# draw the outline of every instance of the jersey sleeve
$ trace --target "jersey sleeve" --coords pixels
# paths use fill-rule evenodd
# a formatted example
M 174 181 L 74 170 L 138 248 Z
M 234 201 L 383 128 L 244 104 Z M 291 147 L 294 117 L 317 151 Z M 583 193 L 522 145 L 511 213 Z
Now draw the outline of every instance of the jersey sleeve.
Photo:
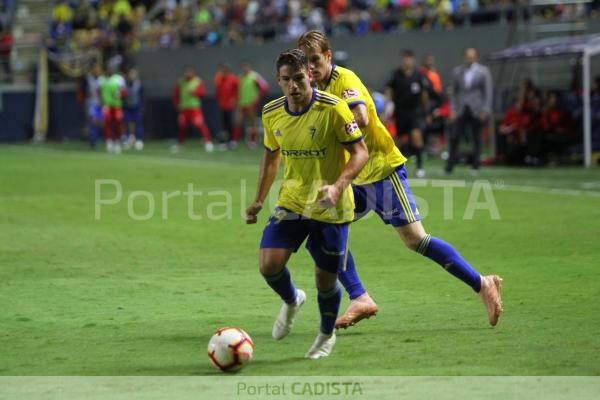
M 340 97 L 347 103 L 350 108 L 360 104 L 366 105 L 366 100 L 365 96 L 366 94 L 362 92 L 361 88 L 363 87 L 362 83 L 355 74 L 347 74 L 342 77 Z
M 264 147 L 268 150 L 273 153 L 279 150 L 279 145 L 276 139 L 269 122 L 269 119 L 263 115 L 262 119 L 263 123 L 264 131 Z
M 343 144 L 351 144 L 359 141 L 363 139 L 361 131 L 356 121 L 352 112 L 346 103 L 340 103 L 331 110 L 335 112 L 336 126 L 335 132 L 336 130 L 337 139 Z

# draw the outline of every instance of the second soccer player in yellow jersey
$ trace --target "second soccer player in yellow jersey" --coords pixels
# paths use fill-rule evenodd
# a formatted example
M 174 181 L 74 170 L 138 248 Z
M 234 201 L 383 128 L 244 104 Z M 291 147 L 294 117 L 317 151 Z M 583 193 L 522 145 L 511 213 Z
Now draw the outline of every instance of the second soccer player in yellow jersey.
M 314 82 L 318 88 L 340 97 L 349 105 L 364 135 L 369 152 L 369 161 L 355 180 L 352 186 L 355 198 L 357 219 L 372 210 L 376 212 L 385 224 L 391 224 L 396 230 L 407 247 L 433 260 L 454 276 L 463 281 L 479 294 L 486 308 L 489 321 L 492 326 L 496 325 L 502 311 L 501 294 L 501 279 L 498 275 L 481 276 L 450 244 L 425 232 L 414 200 L 407 182 L 406 159 L 395 146 L 392 138 L 377 116 L 373 101 L 367 89 L 353 71 L 332 64 L 332 50 L 328 40 L 322 32 L 312 30 L 303 34 L 298 41 L 298 47 L 305 52 L 308 57 Z M 346 328 L 377 313 L 378 307 L 364 288 L 358 276 L 352 254 L 348 251 L 346 268 L 339 271 L 338 278 L 348 293 L 351 301 L 349 308 L 336 322 L 336 328 Z

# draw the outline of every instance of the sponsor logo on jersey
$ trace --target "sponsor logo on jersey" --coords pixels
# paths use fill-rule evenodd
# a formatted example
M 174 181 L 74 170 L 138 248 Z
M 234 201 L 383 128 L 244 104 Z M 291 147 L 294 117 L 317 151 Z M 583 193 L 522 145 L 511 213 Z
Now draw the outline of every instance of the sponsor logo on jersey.
M 318 149 L 320 150 L 312 149 L 303 149 L 299 150 L 289 149 L 282 149 L 281 152 L 282 155 L 292 158 L 321 158 L 325 157 L 326 149 Z
M 359 129 L 359 127 L 356 121 L 354 120 L 351 121 L 351 122 L 345 125 L 346 132 L 348 135 L 352 135 L 358 131 Z
M 282 136 L 282 134 L 280 130 L 278 128 L 275 132 L 275 136 L 280 137 Z
M 359 96 L 359 91 L 356 89 L 347 89 L 343 91 L 342 95 L 343 99 L 346 99 Z

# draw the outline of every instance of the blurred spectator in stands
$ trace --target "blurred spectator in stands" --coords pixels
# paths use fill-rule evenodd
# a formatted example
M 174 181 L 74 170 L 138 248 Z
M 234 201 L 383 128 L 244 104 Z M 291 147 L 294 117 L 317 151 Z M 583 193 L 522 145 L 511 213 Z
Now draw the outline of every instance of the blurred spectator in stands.
M 256 148 L 256 141 L 258 133 L 258 128 L 257 109 L 261 100 L 268 91 L 268 84 L 264 78 L 257 72 L 252 70 L 251 66 L 247 61 L 241 64 L 242 72 L 239 77 L 238 100 L 235 122 L 231 146 L 235 148 L 242 135 L 242 130 L 244 123 L 248 124 L 247 129 L 248 134 L 246 138 L 247 144 L 250 149 Z
M 124 118 L 125 136 L 124 140 L 126 149 L 133 145 L 136 150 L 142 150 L 144 146 L 144 132 L 143 115 L 144 99 L 143 86 L 136 68 L 130 68 L 126 77 L 126 95 L 124 101 Z
M 569 114 L 567 109 L 560 100 L 558 93 L 554 92 L 549 92 L 541 119 L 541 125 L 543 133 L 543 160 L 555 164 L 560 161 L 560 157 L 568 153 L 571 145 L 574 144 L 575 138 L 574 124 Z
M 221 117 L 221 143 L 218 149 L 226 151 L 228 142 L 232 141 L 233 133 L 233 114 L 237 103 L 238 89 L 239 82 L 237 76 L 233 74 L 229 65 L 222 62 L 214 78 L 215 90 Z M 235 146 L 232 142 L 231 146 Z
M 184 75 L 179 81 L 173 92 L 172 97 L 173 102 L 179 113 L 178 120 L 178 139 L 176 144 L 170 149 L 174 153 L 179 152 L 182 148 L 186 137 L 187 129 L 191 127 L 195 128 L 201 135 L 204 139 L 205 152 L 212 152 L 214 148 L 210 131 L 206 124 L 202 110 L 202 103 L 201 98 L 204 97 L 206 91 L 204 82 L 196 73 L 193 67 L 187 66 L 184 71 Z
M 464 64 L 453 69 L 453 91 L 451 115 L 450 119 L 454 124 L 450 141 L 450 152 L 445 171 L 451 173 L 455 164 L 458 162 L 460 141 L 463 135 L 468 135 L 472 140 L 473 148 L 471 161 L 472 167 L 471 174 L 477 174 L 480 164 L 482 130 L 492 111 L 493 91 L 491 74 L 488 68 L 477 62 L 478 54 L 476 48 L 467 48 L 464 52 Z
M 59 23 L 71 23 L 73 19 L 73 14 L 74 16 L 73 10 L 71 6 L 67 0 L 58 0 L 53 8 L 52 15 L 52 21 Z
M 12 80 L 11 55 L 13 43 L 12 30 L 10 27 L 11 26 L 0 24 L 0 63 L 2 66 L 3 71 L 3 75 L 2 82 L 11 82 Z
M 501 152 L 506 163 L 510 165 L 518 165 L 523 163 L 525 154 L 526 134 L 524 127 L 524 116 L 525 96 L 521 92 L 515 99 L 514 103 L 509 107 L 499 128 L 499 133 L 501 136 L 501 145 L 498 147 L 505 148 Z
M 72 34 L 73 11 L 67 0 L 58 0 L 53 9 L 52 14 L 51 38 L 56 41 L 64 41 L 70 38 Z
M 0 0 L 0 26 L 8 26 L 10 22 L 10 13 L 9 6 L 6 2 L 5 0 Z

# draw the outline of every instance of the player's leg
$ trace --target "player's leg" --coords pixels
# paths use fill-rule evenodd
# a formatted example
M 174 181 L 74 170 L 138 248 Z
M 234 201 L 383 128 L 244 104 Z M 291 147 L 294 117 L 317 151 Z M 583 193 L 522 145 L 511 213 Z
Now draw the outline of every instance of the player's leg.
M 310 221 L 311 228 L 306 246 L 315 262 L 316 267 L 315 272 L 319 309 L 321 317 L 319 332 L 313 344 L 306 354 L 307 358 L 315 359 L 328 356 L 331 352 L 335 343 L 335 323 L 339 310 L 342 295 L 341 290 L 337 284 L 337 271 L 343 268 L 347 252 L 349 224 L 332 224 L 315 221 Z
M 232 135 L 230 143 L 230 148 L 235 149 L 241 137 L 241 132 L 243 124 L 244 116 L 244 107 L 238 107 L 235 113 L 234 126 L 232 131 Z
M 469 123 L 471 126 L 471 132 L 473 145 L 472 164 L 472 171 L 477 172 L 480 166 L 480 162 L 482 141 L 481 137 L 483 125 L 483 123 L 478 116 L 472 115 L 469 118 Z
M 189 114 L 189 110 L 181 110 L 178 115 L 177 121 L 178 131 L 177 142 L 171 149 L 173 153 L 180 151 L 183 147 L 186 138 L 187 130 L 190 120 Z
M 124 118 L 123 119 L 124 130 L 123 135 L 123 144 L 125 149 L 129 148 L 132 142 L 133 133 L 133 110 L 129 108 L 125 108 L 123 111 Z
M 423 155 L 424 145 L 423 132 L 420 126 L 419 119 L 417 116 L 414 116 L 413 126 L 411 130 L 411 141 L 414 153 L 416 157 L 416 164 L 417 168 L 416 173 L 417 178 L 425 178 L 425 172 L 423 168 Z
M 124 121 L 123 109 L 121 108 L 115 107 L 111 110 L 114 122 L 114 152 L 118 154 L 121 152 L 121 142 L 123 131 L 124 125 L 123 121 Z
M 455 165 L 458 161 L 459 155 L 459 150 L 460 140 L 464 130 L 464 125 L 462 116 L 456 119 L 455 121 L 450 123 L 449 128 L 449 154 L 447 162 L 445 168 L 446 173 L 450 174 L 452 172 Z
M 134 145 L 136 150 L 142 150 L 144 146 L 144 129 L 143 116 L 143 112 L 141 108 L 137 108 L 135 111 L 135 116 L 134 120 L 135 128 L 134 133 L 135 131 L 135 143 Z
M 261 250 L 259 264 L 260 272 L 269 286 L 278 294 L 283 301 L 281 308 L 272 329 L 272 336 L 277 340 L 284 338 L 292 329 L 296 315 L 306 299 L 306 294 L 300 289 L 296 289 L 291 279 L 291 275 L 286 265 L 292 253 L 296 251 L 308 234 L 306 222 L 299 219 L 296 214 L 288 212 L 282 209 L 277 209 L 265 227 L 260 245 Z
M 248 146 L 251 150 L 256 148 L 256 143 L 258 132 L 258 124 L 257 120 L 256 109 L 257 105 L 254 104 L 247 108 L 247 119 L 249 128 L 248 135 Z
M 100 136 L 102 129 L 102 107 L 98 104 L 91 103 L 88 107 L 89 129 L 90 127 L 89 138 L 91 147 L 94 148 Z
M 346 328 L 354 325 L 361 320 L 377 314 L 378 309 L 377 305 L 369 295 L 363 286 L 358 274 L 352 253 L 348 250 L 347 258 L 345 264 L 338 272 L 338 279 L 348 294 L 350 299 L 350 304 L 346 311 L 336 321 L 335 328 Z M 360 219 L 372 209 L 376 200 L 376 189 L 374 185 L 353 185 L 353 189 L 355 201 L 355 220 Z
M 402 211 L 394 216 L 390 222 L 394 227 L 407 247 L 434 261 L 451 274 L 471 287 L 475 292 L 479 293 L 487 309 L 490 323 L 495 326 L 502 311 L 501 296 L 501 278 L 495 275 L 483 277 L 464 259 L 452 245 L 434 236 L 427 234 L 421 222 L 416 205 L 406 181 L 406 168 L 402 168 L 390 175 L 389 179 L 394 190 L 395 197 L 398 201 L 397 207 Z
M 203 114 L 201 109 L 193 109 L 192 123 L 191 121 L 193 127 L 196 128 L 203 138 L 204 139 L 205 149 L 207 152 L 211 152 L 214 150 L 214 146 L 212 142 L 212 137 L 209 129 L 205 122 Z
M 113 124 L 113 120 L 112 113 L 110 107 L 106 106 L 102 108 L 103 116 L 103 132 L 106 143 L 106 148 L 107 152 L 112 153 L 114 150 L 113 130 L 112 126 Z

